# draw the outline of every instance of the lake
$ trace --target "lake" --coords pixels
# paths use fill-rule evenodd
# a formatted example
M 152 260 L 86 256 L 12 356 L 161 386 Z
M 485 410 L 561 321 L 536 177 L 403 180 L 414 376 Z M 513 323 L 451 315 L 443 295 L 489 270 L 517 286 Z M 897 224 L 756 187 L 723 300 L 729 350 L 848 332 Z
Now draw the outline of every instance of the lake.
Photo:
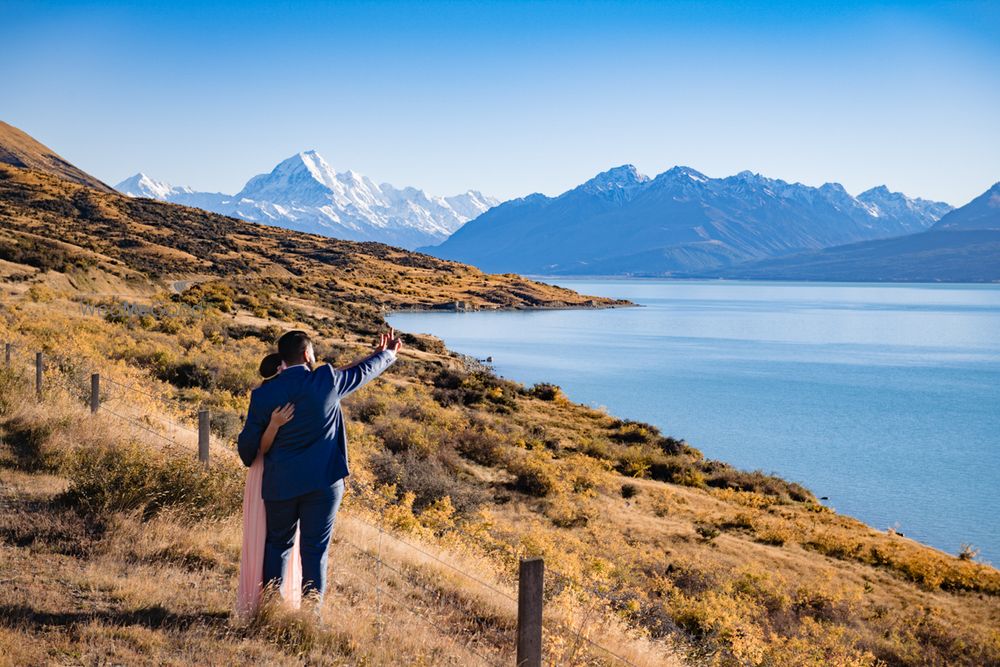
M 399 330 L 439 335 L 452 350 L 484 358 L 492 355 L 497 374 L 527 384 L 545 381 L 560 385 L 571 400 L 606 408 L 615 415 L 649 422 L 701 449 L 706 455 L 746 469 L 761 469 L 804 484 L 834 508 L 880 529 L 892 527 L 913 538 L 955 554 L 965 542 L 981 549 L 981 559 L 997 563 L 1000 558 L 1000 528 L 996 509 L 1000 461 L 1000 286 L 663 281 L 659 280 L 539 278 L 586 294 L 629 299 L 642 307 L 595 310 L 395 313 L 388 320 Z

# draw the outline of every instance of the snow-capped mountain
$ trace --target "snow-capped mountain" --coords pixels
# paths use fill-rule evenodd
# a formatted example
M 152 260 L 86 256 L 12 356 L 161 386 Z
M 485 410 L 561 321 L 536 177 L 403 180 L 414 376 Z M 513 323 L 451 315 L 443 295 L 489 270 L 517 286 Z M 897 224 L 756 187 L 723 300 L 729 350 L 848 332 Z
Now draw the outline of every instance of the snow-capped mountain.
M 868 207 L 873 215 L 883 218 L 892 218 L 900 220 L 916 220 L 922 228 L 927 228 L 934 224 L 953 209 L 949 204 L 917 198 L 910 198 L 899 192 L 890 192 L 886 186 L 881 185 L 859 194 L 857 199 Z M 912 231 L 921 231 L 919 228 Z
M 413 187 L 398 189 L 388 183 L 378 184 L 355 171 L 337 172 L 315 151 L 305 151 L 284 160 L 269 173 L 252 177 L 240 192 L 234 195 L 198 192 L 186 187 L 175 187 L 140 173 L 118 184 L 115 189 L 129 196 L 151 198 L 200 208 L 257 222 L 349 240 L 382 242 L 410 249 L 422 245 L 440 242 L 468 221 L 496 205 L 499 201 L 475 191 L 449 197 L 431 196 Z
M 649 182 L 649 177 L 642 174 L 632 165 L 625 165 L 601 173 L 580 186 L 580 189 L 590 194 L 607 197 L 613 200 L 624 201 L 631 198 L 633 194 L 640 190 L 643 185 Z
M 179 188 L 175 188 L 164 182 L 155 180 L 141 172 L 119 183 L 114 187 L 121 193 L 131 197 L 167 200 L 176 193 L 183 190 Z
M 691 272 L 802 251 L 923 231 L 952 209 L 946 204 L 910 198 L 880 186 L 854 198 L 837 182 L 815 187 L 770 178 L 748 171 L 724 178 L 711 178 L 689 167 L 676 166 L 651 179 L 629 164 L 601 173 L 581 185 L 554 198 L 538 194 L 500 204 L 458 230 L 440 245 L 421 249 L 438 257 L 472 263 L 486 271 L 537 274 L 667 274 Z
M 141 172 L 116 185 L 115 189 L 128 196 L 133 197 L 156 199 L 217 212 L 226 212 L 231 209 L 230 204 L 233 197 L 222 193 L 199 192 L 187 187 L 176 187 L 162 181 L 155 180 Z

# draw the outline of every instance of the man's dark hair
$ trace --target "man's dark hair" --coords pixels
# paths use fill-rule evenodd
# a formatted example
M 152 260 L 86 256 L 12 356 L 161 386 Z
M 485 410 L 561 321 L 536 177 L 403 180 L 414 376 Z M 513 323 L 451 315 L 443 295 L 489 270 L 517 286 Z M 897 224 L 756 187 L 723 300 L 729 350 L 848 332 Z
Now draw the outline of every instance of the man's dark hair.
M 278 353 L 283 361 L 288 365 L 293 365 L 303 363 L 303 356 L 311 341 L 307 333 L 299 330 L 294 330 L 285 333 L 278 339 Z

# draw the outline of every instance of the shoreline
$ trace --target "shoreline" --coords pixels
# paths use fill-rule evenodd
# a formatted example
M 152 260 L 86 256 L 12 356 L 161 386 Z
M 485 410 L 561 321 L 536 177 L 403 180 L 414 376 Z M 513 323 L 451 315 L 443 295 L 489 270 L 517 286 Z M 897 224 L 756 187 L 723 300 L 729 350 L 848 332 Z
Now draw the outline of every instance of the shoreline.
M 955 554 L 942 547 L 911 537 L 907 529 L 905 534 L 892 527 L 882 528 L 856 515 L 840 510 L 831 502 L 813 491 L 812 484 L 804 481 L 795 481 L 790 478 L 775 472 L 764 473 L 787 483 L 798 484 L 804 488 L 815 498 L 815 502 L 836 515 L 850 519 L 877 533 L 893 535 L 900 540 L 905 540 L 924 548 L 930 549 L 950 558 L 956 558 Z M 467 372 L 485 372 L 496 378 L 515 382 L 527 387 L 521 380 L 501 375 L 493 364 L 487 363 L 472 355 L 456 351 L 449 347 L 445 339 L 431 332 L 418 332 L 422 335 L 433 337 L 441 342 L 445 354 L 459 360 Z M 721 458 L 705 456 L 703 450 L 695 443 L 689 445 L 702 453 L 706 462 L 717 462 L 739 471 L 749 473 L 757 471 L 763 472 L 763 467 L 755 469 L 740 466 Z M 554 310 L 612 308 L 619 306 L 579 306 L 575 307 L 498 308 L 489 310 L 507 311 L 530 310 Z M 404 314 L 408 313 L 439 312 L 454 314 L 456 312 L 436 309 L 399 309 L 386 314 L 386 317 L 397 312 Z M 592 405 L 567 396 L 568 401 L 585 408 L 593 409 Z M 627 420 L 631 418 L 606 410 L 608 417 Z M 977 562 L 996 568 L 989 560 Z M 646 307 L 641 304 L 630 304 L 636 307 Z M 932 287 L 940 287 L 940 284 L 928 284 Z M 912 286 L 912 283 L 900 285 Z
M 557 310 L 600 310 L 622 308 L 644 308 L 644 305 L 625 300 L 608 304 L 579 304 L 527 306 L 522 307 L 500 306 L 491 308 L 487 307 L 468 307 L 456 308 L 445 305 L 425 307 L 416 305 L 409 307 L 396 306 L 382 310 L 383 317 L 398 313 L 441 313 L 448 314 L 488 312 L 519 312 Z
M 579 274 L 557 275 L 535 274 L 516 274 L 541 283 L 550 280 L 574 280 L 581 281 L 592 280 L 615 281 L 652 281 L 686 283 L 743 283 L 766 284 L 836 284 L 845 285 L 954 286 L 1000 286 L 1000 280 L 962 281 L 936 280 L 916 280 L 908 281 L 872 279 L 862 280 L 787 278 L 768 278 L 678 275 L 632 274 Z

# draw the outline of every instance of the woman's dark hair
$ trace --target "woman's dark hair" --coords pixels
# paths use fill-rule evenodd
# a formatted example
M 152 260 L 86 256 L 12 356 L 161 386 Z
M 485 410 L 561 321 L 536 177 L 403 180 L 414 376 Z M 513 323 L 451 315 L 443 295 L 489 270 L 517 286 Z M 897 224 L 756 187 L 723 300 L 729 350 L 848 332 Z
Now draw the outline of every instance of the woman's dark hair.
M 270 378 L 276 375 L 282 362 L 281 356 L 275 352 L 267 355 L 260 361 L 259 372 L 262 377 L 266 379 Z

